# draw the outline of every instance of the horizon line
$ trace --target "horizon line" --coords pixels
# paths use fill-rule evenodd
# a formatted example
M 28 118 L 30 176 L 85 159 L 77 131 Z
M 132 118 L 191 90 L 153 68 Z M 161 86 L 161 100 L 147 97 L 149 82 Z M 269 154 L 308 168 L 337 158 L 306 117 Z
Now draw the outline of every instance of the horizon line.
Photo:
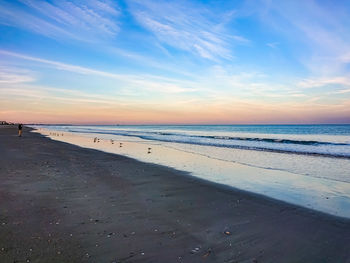
M 206 123 L 202 124 L 198 123 L 189 124 L 179 123 L 177 124 L 173 123 L 169 124 L 165 123 L 141 124 L 92 124 L 87 123 L 83 124 L 65 123 L 23 123 L 23 125 L 48 125 L 53 126 L 57 125 L 76 126 L 228 126 L 233 125 L 231 126 L 238 125 L 262 125 L 260 126 L 267 125 L 296 125 L 294 126 L 301 125 L 350 125 L 350 123 L 255 123 L 257 124 L 251 123 L 247 124 L 241 123 L 236 124 L 228 123 L 222 124 L 224 123 L 219 123 L 215 124 L 211 123 L 210 124 Z M 10 122 L 16 124 L 21 122 Z

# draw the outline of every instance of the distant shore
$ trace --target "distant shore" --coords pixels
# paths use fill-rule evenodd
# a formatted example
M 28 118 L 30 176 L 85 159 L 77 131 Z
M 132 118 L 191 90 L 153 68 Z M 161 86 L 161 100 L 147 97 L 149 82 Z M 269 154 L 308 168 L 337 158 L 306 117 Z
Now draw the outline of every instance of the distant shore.
M 25 128 L 23 138 L 17 137 L 16 127 L 3 125 L 0 129 L 0 262 L 184 262 L 342 262 L 350 262 L 350 220 L 335 217 L 211 183 L 197 179 L 185 173 L 167 167 L 143 163 L 123 156 L 87 149 L 48 139 Z

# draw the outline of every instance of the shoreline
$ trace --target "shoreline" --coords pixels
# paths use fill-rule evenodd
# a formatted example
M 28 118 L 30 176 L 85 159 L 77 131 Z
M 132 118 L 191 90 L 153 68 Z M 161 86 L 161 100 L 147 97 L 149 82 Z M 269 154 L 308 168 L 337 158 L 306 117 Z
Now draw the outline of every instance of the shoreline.
M 322 176 L 315 176 L 314 165 L 318 164 L 325 168 L 320 159 L 300 159 L 291 159 L 283 163 L 280 155 L 274 157 L 274 163 L 271 163 L 271 157 L 264 159 L 271 165 L 264 165 L 261 159 L 262 155 L 258 152 L 250 150 L 236 150 L 232 152 L 227 149 L 197 145 L 195 149 L 187 148 L 187 144 L 169 143 L 161 143 L 154 141 L 142 140 L 121 136 L 112 136 L 108 134 L 100 134 L 99 138 L 92 133 L 78 133 L 42 129 L 34 131 L 54 140 L 67 143 L 85 148 L 98 150 L 109 153 L 127 156 L 142 162 L 151 163 L 173 168 L 180 171 L 189 172 L 194 177 L 225 185 L 251 193 L 255 193 L 298 206 L 345 218 L 350 218 L 349 182 L 341 180 L 334 180 L 332 175 L 328 174 L 326 178 Z M 322 159 L 328 166 L 325 173 L 333 171 L 338 176 L 340 171 L 328 168 L 335 165 L 342 168 L 342 174 L 348 165 L 339 160 L 335 163 L 328 163 L 329 159 Z M 234 159 L 240 155 L 245 159 L 254 158 L 255 162 L 241 163 Z M 310 166 L 309 172 L 314 172 L 313 176 L 306 173 L 305 166 Z M 153 148 L 151 154 L 144 151 L 149 147 Z M 236 156 L 231 162 L 227 156 Z M 291 164 L 297 160 L 298 165 L 293 164 L 293 171 Z M 276 168 L 277 160 L 282 163 Z M 288 169 L 281 169 L 285 164 Z M 122 142 L 122 148 L 118 145 Z M 259 163 L 264 166 L 255 165 Z M 96 142 L 93 138 L 98 138 Z
M 169 140 L 162 138 L 155 139 L 144 137 L 144 134 L 128 135 L 124 134 L 125 130 L 116 130 L 114 132 L 108 131 L 101 132 L 99 131 L 75 131 L 72 133 L 93 134 L 97 137 L 101 135 L 124 136 L 136 137 L 143 140 L 153 140 L 166 143 L 192 144 L 202 146 L 209 146 L 223 148 L 245 150 L 250 150 L 264 152 L 288 154 L 292 154 L 309 156 L 333 158 L 339 158 L 347 160 L 350 159 L 350 155 L 345 153 L 334 153 L 324 152 L 306 151 L 295 149 L 282 149 L 260 146 L 238 145 L 228 145 L 200 142 L 195 142 L 195 143 L 184 140 Z M 258 138 L 260 142 L 265 140 L 277 142 L 290 141 L 286 144 L 293 144 L 293 142 L 303 141 L 315 144 L 321 144 L 342 146 L 349 145 L 345 135 L 334 135 L 337 137 L 342 137 L 339 142 L 330 140 L 330 134 L 294 134 L 290 137 L 292 134 L 285 133 L 277 134 L 265 134 L 261 137 L 257 138 L 258 134 L 256 133 L 248 133 L 247 137 L 242 136 L 237 133 L 235 135 L 223 134 L 200 135 L 196 133 L 192 135 L 205 138 L 214 138 L 219 139 L 218 137 L 233 139 L 244 141 L 254 141 Z M 43 125 L 46 127 L 58 127 L 61 125 Z M 44 126 L 38 125 L 32 125 L 38 129 L 42 128 Z M 90 127 L 98 127 L 101 125 L 87 125 Z M 64 132 L 68 132 L 63 130 L 53 130 L 51 131 Z M 298 138 L 298 136 L 308 136 L 308 138 Z M 78 127 L 81 125 L 69 125 L 72 127 Z M 318 136 L 327 136 L 323 140 Z M 135 125 L 136 128 L 143 125 Z M 318 139 L 312 139 L 315 135 Z M 129 128 L 129 125 L 124 126 Z M 287 138 L 281 136 L 281 135 L 288 137 Z M 310 145 L 308 144 L 300 144 L 303 145 Z M 163 125 L 166 127 L 169 125 Z
M 52 140 L 36 133 L 28 133 L 29 129 L 25 127 L 23 139 L 17 137 L 15 128 L 4 129 L 0 126 L 1 170 L 0 194 L 3 200 L 0 219 L 0 258 L 6 258 L 3 262 L 24 261 L 29 258 L 31 262 L 163 262 L 249 262 L 350 262 L 350 220 L 290 204 L 267 197 L 194 177 L 187 173 L 156 164 L 143 163 L 132 158 L 77 146 Z M 33 235 L 41 238 L 31 244 Z M 25 217 L 29 222 L 22 222 Z
M 267 200 L 265 201 L 275 203 L 278 205 L 285 206 L 290 206 L 291 209 L 300 210 L 300 211 L 304 210 L 305 214 L 325 216 L 325 220 L 328 216 L 330 220 L 342 221 L 346 223 L 350 223 L 350 217 L 347 217 L 333 214 L 314 209 L 296 204 L 290 203 L 290 202 L 271 197 L 267 195 L 247 190 L 241 189 L 237 187 L 213 181 L 193 175 L 192 172 L 182 170 L 172 167 L 160 164 L 150 162 L 146 162 L 133 157 L 113 152 L 109 152 L 104 150 L 82 146 L 68 142 L 57 140 L 49 137 L 45 137 L 51 140 L 81 148 L 82 149 L 87 149 L 105 153 L 115 155 L 121 156 L 146 165 L 154 166 L 155 169 L 160 168 L 164 168 L 169 169 L 176 173 L 180 176 L 184 177 L 188 177 L 197 181 L 201 183 L 209 185 L 219 189 L 222 191 L 235 192 L 250 196 L 254 198 Z M 47 136 L 40 133 L 37 133 L 43 137 Z M 250 166 L 246 164 L 241 164 L 239 165 Z M 260 167 L 252 166 L 255 168 L 259 168 Z M 35 131 L 34 128 L 31 132 Z M 73 136 L 79 136 L 78 134 Z M 101 140 L 107 140 L 106 138 Z M 283 170 L 277 170 L 283 172 Z M 53 133 L 56 131 L 52 131 Z

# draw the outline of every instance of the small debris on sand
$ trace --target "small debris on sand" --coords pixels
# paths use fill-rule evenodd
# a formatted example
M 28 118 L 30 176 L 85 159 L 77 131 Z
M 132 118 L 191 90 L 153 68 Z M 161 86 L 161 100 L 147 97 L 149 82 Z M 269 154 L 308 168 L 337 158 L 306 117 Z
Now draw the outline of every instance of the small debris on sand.
M 210 248 L 209 248 L 205 254 L 203 255 L 203 259 L 204 258 L 208 257 L 211 253 L 212 252 Z
M 193 254 L 197 253 L 198 251 L 199 253 L 200 248 L 197 247 L 191 250 L 192 255 Z
M 114 233 L 110 233 L 106 236 L 109 238 L 114 235 L 116 234 Z

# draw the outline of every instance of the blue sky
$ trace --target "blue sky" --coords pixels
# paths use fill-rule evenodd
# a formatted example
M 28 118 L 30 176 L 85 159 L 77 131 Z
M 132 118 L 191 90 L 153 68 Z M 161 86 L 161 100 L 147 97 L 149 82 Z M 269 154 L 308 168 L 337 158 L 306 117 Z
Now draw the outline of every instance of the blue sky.
M 350 1 L 272 1 L 116 1 L 98 0 L 76 1 L 72 0 L 48 1 L 18 0 L 20 1 L 0 1 L 0 119 L 27 122 L 74 123 L 350 123 Z

